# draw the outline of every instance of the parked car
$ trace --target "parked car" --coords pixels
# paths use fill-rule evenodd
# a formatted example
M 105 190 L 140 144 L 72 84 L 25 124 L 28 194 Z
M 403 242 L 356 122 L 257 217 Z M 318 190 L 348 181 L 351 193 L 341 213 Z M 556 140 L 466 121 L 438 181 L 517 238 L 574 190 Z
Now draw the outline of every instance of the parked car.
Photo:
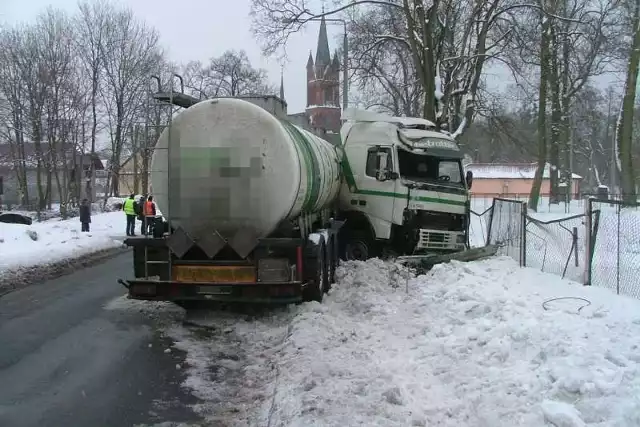
M 28 216 L 17 213 L 0 213 L 0 223 L 18 224 L 27 225 L 32 225 L 32 218 L 28 217 Z

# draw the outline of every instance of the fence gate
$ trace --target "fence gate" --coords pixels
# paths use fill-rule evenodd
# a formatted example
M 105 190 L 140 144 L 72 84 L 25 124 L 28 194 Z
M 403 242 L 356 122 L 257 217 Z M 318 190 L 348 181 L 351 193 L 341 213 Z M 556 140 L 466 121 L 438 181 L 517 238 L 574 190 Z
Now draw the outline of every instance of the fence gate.
M 640 299 L 640 205 L 628 205 L 620 201 L 595 199 L 589 199 L 587 203 L 587 217 L 590 223 L 587 228 L 591 230 L 587 247 L 588 253 L 588 267 L 586 283 L 595 286 L 605 287 L 618 293 Z
M 498 254 L 509 256 L 518 261 L 521 267 L 526 265 L 526 225 L 527 203 L 516 200 L 494 198 L 492 204 L 491 213 L 487 229 L 487 245 L 494 244 L 498 246 Z

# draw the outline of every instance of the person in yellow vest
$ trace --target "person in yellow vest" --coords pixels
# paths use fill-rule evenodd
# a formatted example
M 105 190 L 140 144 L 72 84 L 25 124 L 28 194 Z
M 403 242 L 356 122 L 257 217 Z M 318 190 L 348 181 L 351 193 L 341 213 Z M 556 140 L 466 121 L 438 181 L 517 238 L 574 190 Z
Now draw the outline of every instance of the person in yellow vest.
M 135 220 L 136 218 L 134 194 L 131 194 L 128 199 L 125 200 L 123 204 L 123 210 L 126 216 L 126 236 L 135 236 Z
M 143 232 L 145 235 L 152 232 L 152 227 L 154 223 L 153 219 L 155 218 L 156 214 L 156 209 L 155 204 L 153 201 L 153 197 L 149 196 L 143 207 L 144 221 Z

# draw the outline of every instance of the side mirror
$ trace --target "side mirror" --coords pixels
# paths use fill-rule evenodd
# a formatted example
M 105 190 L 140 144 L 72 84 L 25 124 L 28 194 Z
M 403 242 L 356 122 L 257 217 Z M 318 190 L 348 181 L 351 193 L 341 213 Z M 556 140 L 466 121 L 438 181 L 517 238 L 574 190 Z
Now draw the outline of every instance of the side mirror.
M 470 189 L 471 189 L 473 180 L 473 175 L 472 171 L 468 170 L 466 173 L 466 180 L 467 188 Z

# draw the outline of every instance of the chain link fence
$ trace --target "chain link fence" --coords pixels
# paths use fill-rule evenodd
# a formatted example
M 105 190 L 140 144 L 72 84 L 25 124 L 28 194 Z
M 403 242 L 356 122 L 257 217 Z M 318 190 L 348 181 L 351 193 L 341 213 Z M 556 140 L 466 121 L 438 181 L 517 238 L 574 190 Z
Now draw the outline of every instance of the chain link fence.
M 587 229 L 591 229 L 588 245 L 588 257 L 589 265 L 586 283 L 595 286 L 605 287 L 619 294 L 640 298 L 640 205 L 629 206 L 615 200 L 609 200 L 589 199 L 587 212 L 588 224 Z
M 470 247 L 484 247 L 487 243 L 488 226 L 490 219 L 492 210 L 492 206 L 490 206 L 480 212 L 478 212 L 471 208 L 471 214 L 469 228 L 469 243 Z
M 491 208 L 487 210 L 490 217 L 488 222 L 486 243 L 499 245 L 498 254 L 509 256 L 518 261 L 520 265 L 538 269 L 580 282 L 584 282 L 586 256 L 585 251 L 585 215 L 581 214 L 545 221 L 528 214 L 527 203 L 519 200 L 495 198 Z
M 630 206 L 613 199 L 602 200 L 591 198 L 582 203 L 586 213 L 545 220 L 536 214 L 529 214 L 526 202 L 512 199 L 494 198 L 490 206 L 480 213 L 473 211 L 470 226 L 470 241 L 472 246 L 494 244 L 499 247 L 498 254 L 511 257 L 521 265 L 534 268 L 585 284 L 607 288 L 619 294 L 640 298 L 640 204 Z
M 498 254 L 509 256 L 519 262 L 521 266 L 526 265 L 526 241 L 525 222 L 527 209 L 526 204 L 517 200 L 494 198 L 490 212 L 490 216 L 487 231 L 487 244 L 494 244 L 498 246 Z
M 585 269 L 585 214 L 580 214 L 548 221 L 539 220 L 533 216 L 527 215 L 526 222 L 526 266 L 538 269 L 544 272 L 551 273 L 579 282 L 583 282 Z

